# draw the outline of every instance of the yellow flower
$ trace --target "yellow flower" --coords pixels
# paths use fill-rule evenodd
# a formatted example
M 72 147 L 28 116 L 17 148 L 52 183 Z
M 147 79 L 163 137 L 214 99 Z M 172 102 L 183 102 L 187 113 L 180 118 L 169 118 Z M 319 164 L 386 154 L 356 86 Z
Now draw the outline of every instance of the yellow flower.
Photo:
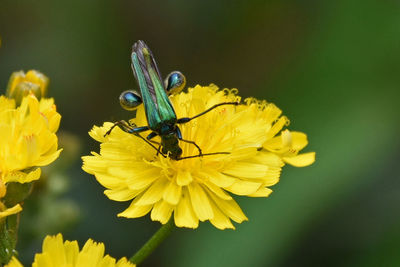
M 133 267 L 136 265 L 131 263 L 125 258 L 121 258 L 118 262 L 113 258 L 108 255 L 104 256 L 105 248 L 104 243 L 97 243 L 90 239 L 86 242 L 81 251 L 79 249 L 77 241 L 63 241 L 63 235 L 59 234 L 55 236 L 47 236 L 44 240 L 42 249 L 42 253 L 36 254 L 32 267 Z M 24 267 L 14 256 L 6 267 Z
M 6 93 L 7 97 L 12 98 L 16 100 L 17 104 L 21 103 L 23 97 L 28 95 L 28 94 L 32 93 L 39 99 L 46 96 L 49 80 L 45 75 L 35 70 L 29 70 L 26 74 L 22 71 L 14 72 L 11 76 L 8 84 Z
M 144 216 L 151 211 L 151 219 L 165 224 L 173 214 L 176 226 L 180 227 L 197 228 L 198 222 L 208 220 L 218 229 L 234 228 L 230 220 L 240 223 L 247 219 L 231 194 L 254 197 L 267 197 L 272 191 L 269 187 L 279 182 L 281 169 L 286 162 L 296 166 L 311 164 L 314 160 L 314 152 L 304 160 L 296 159 L 298 151 L 304 147 L 307 142 L 304 135 L 296 132 L 282 132 L 283 137 L 276 136 L 288 121 L 285 117 L 280 117 L 281 111 L 275 105 L 253 99 L 246 99 L 241 106 L 222 106 L 188 123 L 179 125 L 184 139 L 194 141 L 201 147 L 203 153 L 222 152 L 230 152 L 226 154 L 199 157 L 177 161 L 157 155 L 156 151 L 141 139 L 116 128 L 108 136 L 103 137 L 113 124 L 108 121 L 100 127 L 95 126 L 90 132 L 90 136 L 101 143 L 100 154 L 92 152 L 92 156 L 83 157 L 83 170 L 94 175 L 99 183 L 106 187 L 105 194 L 111 199 L 117 201 L 132 201 L 130 206 L 117 216 L 132 218 Z M 219 91 L 215 84 L 206 87 L 198 86 L 189 89 L 188 93 L 183 93 L 169 97 L 179 118 L 195 116 L 215 104 L 224 102 L 241 101 L 236 89 Z M 147 125 L 143 105 L 137 109 L 137 117 L 130 121 L 139 126 Z M 199 154 L 195 146 L 184 142 L 180 142 L 184 157 Z M 142 136 L 146 137 L 149 132 L 145 132 Z M 296 160 L 303 164 L 295 164 Z
M 40 103 L 33 94 L 31 94 L 23 98 L 20 106 L 16 106 L 15 100 L 0 96 L 0 199 L 6 194 L 6 184 L 10 182 L 27 183 L 39 179 L 41 173 L 41 169 L 36 167 L 48 165 L 56 159 L 59 155 L 61 150 L 58 150 L 58 142 L 56 134 L 60 121 L 61 116 L 57 113 L 53 99 L 41 99 Z M 6 211 L 4 206 L 0 204 L 0 218 L 9 215 Z M 14 213 L 20 212 L 20 208 L 13 207 Z

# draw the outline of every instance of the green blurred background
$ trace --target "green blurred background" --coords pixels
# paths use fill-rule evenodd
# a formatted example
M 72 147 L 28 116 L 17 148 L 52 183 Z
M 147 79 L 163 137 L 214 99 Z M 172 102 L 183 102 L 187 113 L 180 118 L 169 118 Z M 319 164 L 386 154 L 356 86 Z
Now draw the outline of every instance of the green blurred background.
M 284 168 L 280 183 L 273 187 L 274 193 L 267 199 L 236 198 L 250 220 L 231 230 L 220 231 L 203 222 L 197 230 L 179 229 L 141 266 L 400 266 L 400 179 L 398 167 L 400 156 L 399 128 L 400 4 L 396 0 L 278 1 L 185 1 L 181 0 L 159 1 L 66 1 L 0 0 L 0 34 L 2 41 L 0 52 L 0 86 L 5 89 L 10 73 L 17 70 L 37 69 L 51 77 L 50 96 L 54 97 L 62 117 L 60 133 L 64 151 L 57 163 L 47 170 L 49 177 L 25 204 L 18 247 L 21 261 L 30 266 L 34 253 L 39 251 L 44 235 L 62 232 L 67 239 L 77 239 L 81 245 L 89 238 L 106 243 L 106 252 L 115 257 L 130 256 L 159 228 L 159 223 L 150 221 L 149 217 L 128 220 L 115 216 L 129 204 L 109 201 L 94 178 L 81 170 L 81 156 L 100 149 L 87 133 L 94 124 L 128 118 L 131 114 L 122 110 L 118 102 L 119 92 L 136 86 L 130 67 L 130 46 L 138 39 L 145 40 L 152 50 L 164 75 L 173 70 L 179 70 L 186 74 L 189 86 L 214 83 L 221 87 L 238 88 L 241 95 L 266 99 L 278 105 L 291 120 L 290 129 L 307 132 L 310 143 L 306 151 L 317 151 L 317 162 L 310 167 L 299 169 L 288 166 Z

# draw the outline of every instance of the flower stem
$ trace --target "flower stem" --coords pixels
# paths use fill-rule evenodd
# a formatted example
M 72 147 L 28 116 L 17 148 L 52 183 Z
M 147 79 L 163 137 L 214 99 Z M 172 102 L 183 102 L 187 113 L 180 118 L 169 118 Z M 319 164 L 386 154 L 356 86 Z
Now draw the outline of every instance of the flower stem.
M 160 228 L 142 247 L 142 248 L 133 255 L 130 259 L 131 262 L 136 264 L 137 265 L 138 265 L 144 261 L 161 243 L 165 240 L 175 227 L 174 226 L 174 221 L 172 216 L 169 221 Z

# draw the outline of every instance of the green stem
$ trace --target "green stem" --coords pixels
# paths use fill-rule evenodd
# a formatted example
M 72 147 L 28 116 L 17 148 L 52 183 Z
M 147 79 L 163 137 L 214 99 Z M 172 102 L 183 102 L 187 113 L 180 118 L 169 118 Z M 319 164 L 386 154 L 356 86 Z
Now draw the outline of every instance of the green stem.
M 133 255 L 130 259 L 130 261 L 138 265 L 144 261 L 157 247 L 161 244 L 172 231 L 174 228 L 174 221 L 172 216 L 171 219 L 158 230 L 142 247 L 142 248 Z

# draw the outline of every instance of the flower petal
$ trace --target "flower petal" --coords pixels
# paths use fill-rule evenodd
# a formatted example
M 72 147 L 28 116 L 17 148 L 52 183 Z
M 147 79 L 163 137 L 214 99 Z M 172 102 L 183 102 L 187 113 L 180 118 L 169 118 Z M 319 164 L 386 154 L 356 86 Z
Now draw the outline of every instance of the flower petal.
M 228 229 L 235 229 L 230 219 L 215 205 L 217 204 L 213 204 L 212 206 L 213 208 L 214 218 L 210 219 L 210 222 L 217 228 L 221 230 Z
M 206 187 L 208 189 L 213 193 L 217 195 L 220 198 L 225 200 L 229 200 L 233 198 L 221 188 L 217 186 L 212 183 L 205 181 L 204 180 L 204 184 Z
M 18 204 L 14 206 L 5 210 L 0 212 L 0 218 L 3 218 L 20 212 L 21 210 L 22 212 L 22 206 L 21 208 L 20 204 Z
M 305 153 L 297 155 L 298 156 L 288 157 L 284 157 L 283 160 L 287 163 L 296 167 L 304 167 L 310 165 L 315 162 L 315 152 L 308 152 L 310 153 Z
M 307 137 L 307 135 L 301 132 L 292 131 L 291 133 L 292 135 L 292 148 L 298 151 L 302 150 L 303 148 L 307 146 L 308 142 Z
M 28 183 L 39 179 L 41 175 L 41 169 L 39 168 L 37 168 L 32 171 L 28 173 L 20 171 L 15 171 L 3 178 L 5 183 L 13 182 L 24 183 Z
M 268 169 L 268 166 L 260 164 L 255 163 L 243 162 L 237 162 L 231 166 L 223 171 L 223 173 L 229 175 L 237 177 L 244 177 L 249 179 L 256 178 L 261 178 L 265 176 Z
M 144 205 L 139 206 L 135 205 L 135 199 L 128 208 L 122 212 L 117 215 L 119 217 L 136 218 L 141 217 L 147 214 L 152 209 L 153 205 L 148 205 L 144 206 Z
M 138 199 L 135 205 L 140 206 L 153 204 L 159 201 L 162 197 L 168 181 L 166 179 L 162 178 L 157 180 L 144 192 L 145 193 L 136 199 Z
M 104 193 L 109 199 L 117 201 L 127 201 L 132 199 L 138 195 L 143 190 L 137 190 L 135 191 L 130 189 L 126 187 L 122 187 L 122 188 L 110 190 L 105 190 Z
M 260 188 L 261 184 L 260 182 L 253 182 L 236 179 L 235 183 L 230 186 L 225 188 L 226 190 L 231 192 L 237 195 L 247 195 L 255 193 L 259 188 Z
M 287 118 L 284 116 L 283 116 L 278 119 L 267 133 L 267 139 L 269 139 L 273 137 L 289 122 Z
M 151 212 L 151 219 L 154 221 L 159 221 L 163 224 L 167 223 L 171 216 L 174 206 L 169 204 L 165 201 L 161 200 L 155 204 Z
M 205 180 L 209 180 L 209 181 L 217 186 L 224 188 L 230 186 L 235 182 L 236 178 L 226 175 L 211 169 L 212 170 L 208 170 L 208 172 L 199 172 L 198 174 L 201 178 Z
M 169 203 L 173 205 L 174 205 L 178 204 L 179 200 L 180 200 L 181 196 L 182 187 L 178 185 L 173 181 L 170 181 L 168 186 L 166 188 L 163 195 L 163 199 Z
M 235 222 L 240 223 L 246 220 L 248 220 L 247 218 L 235 200 L 222 200 L 212 195 L 211 196 L 212 198 L 221 211 L 230 218 L 235 221 Z
M 193 181 L 193 179 L 191 173 L 187 171 L 178 171 L 176 175 L 176 179 L 177 183 L 179 186 L 183 186 L 187 185 Z
M 174 214 L 174 218 L 176 226 L 181 227 L 193 228 L 197 228 L 198 226 L 199 220 L 194 211 L 191 202 L 189 194 L 187 188 L 183 188 L 182 191 L 182 195 L 181 199 L 175 209 Z
M 199 184 L 195 182 L 189 184 L 188 187 L 190 197 L 193 207 L 195 213 L 199 219 L 201 221 L 203 221 L 213 218 L 214 214 L 207 195 Z
M 18 260 L 15 256 L 13 256 L 9 263 L 6 265 L 4 266 L 7 267 L 23 267 L 23 266 Z
M 253 197 L 268 197 L 273 191 L 270 189 L 266 187 L 260 187 L 257 191 L 253 193 L 248 195 L 248 196 Z

